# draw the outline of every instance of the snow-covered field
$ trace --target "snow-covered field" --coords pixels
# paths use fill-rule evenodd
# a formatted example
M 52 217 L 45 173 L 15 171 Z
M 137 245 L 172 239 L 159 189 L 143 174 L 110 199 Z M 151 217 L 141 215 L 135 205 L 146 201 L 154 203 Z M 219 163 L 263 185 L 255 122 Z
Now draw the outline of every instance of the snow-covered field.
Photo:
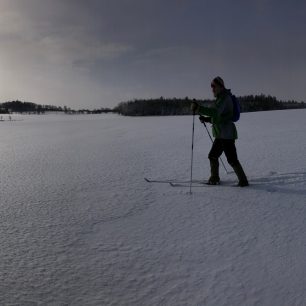
M 306 305 L 306 110 L 270 112 L 243 114 L 238 126 L 239 138 L 237 145 L 240 160 L 250 180 L 251 187 L 241 189 L 227 186 L 235 183 L 235 175 L 227 175 L 220 169 L 226 187 L 194 187 L 192 196 L 187 188 L 175 188 L 165 184 L 151 184 L 144 181 L 144 177 L 159 179 L 190 179 L 191 137 L 192 117 L 128 118 L 114 115 L 86 116 L 19 116 L 20 121 L 0 122 L 0 160 L 1 164 L 0 187 L 0 305 L 7 305 L 245 305 Z M 210 141 L 203 127 L 196 120 L 194 163 L 194 178 L 207 179 L 209 172 L 208 156 Z

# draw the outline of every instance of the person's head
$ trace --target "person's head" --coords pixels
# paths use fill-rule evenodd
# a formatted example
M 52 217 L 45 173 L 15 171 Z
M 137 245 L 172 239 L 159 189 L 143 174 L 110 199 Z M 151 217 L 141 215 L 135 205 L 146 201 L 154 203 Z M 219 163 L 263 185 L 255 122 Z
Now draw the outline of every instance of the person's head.
M 215 77 L 212 81 L 211 86 L 213 93 L 214 97 L 216 97 L 220 95 L 225 89 L 225 87 L 224 82 L 222 78 L 218 76 L 219 77 Z

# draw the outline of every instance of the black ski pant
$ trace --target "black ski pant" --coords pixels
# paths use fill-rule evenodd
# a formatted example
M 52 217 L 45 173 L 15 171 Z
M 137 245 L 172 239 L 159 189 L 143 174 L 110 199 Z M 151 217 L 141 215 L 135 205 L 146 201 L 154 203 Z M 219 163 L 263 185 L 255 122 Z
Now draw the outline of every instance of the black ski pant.
M 222 154 L 224 152 L 226 156 L 228 163 L 233 167 L 234 167 L 240 164 L 238 160 L 236 148 L 234 139 L 215 139 L 208 157 L 211 160 L 218 160 L 219 158 Z

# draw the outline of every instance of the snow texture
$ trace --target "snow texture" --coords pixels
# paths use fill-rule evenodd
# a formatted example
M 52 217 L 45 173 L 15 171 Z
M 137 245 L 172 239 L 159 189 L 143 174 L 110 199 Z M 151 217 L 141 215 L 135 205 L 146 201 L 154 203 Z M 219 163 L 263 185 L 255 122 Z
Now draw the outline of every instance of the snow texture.
M 66 116 L 62 115 L 22 116 L 18 120 L 1 122 L 0 135 L 1 178 L 0 185 L 0 301 L 1 305 L 242 305 L 306 305 L 306 130 L 305 109 L 243 114 L 238 124 L 239 138 L 237 145 L 240 160 L 250 180 L 251 186 L 247 188 L 228 188 L 237 181 L 234 174 L 227 175 L 221 168 L 221 179 L 226 183 L 224 187 L 194 187 L 191 196 L 188 188 L 171 187 L 167 184 L 152 184 L 145 182 L 144 178 L 189 180 L 190 173 L 192 116 L 132 118 L 110 115 Z M 211 144 L 204 128 L 197 120 L 195 130 L 194 179 L 206 179 L 209 174 L 208 152 Z

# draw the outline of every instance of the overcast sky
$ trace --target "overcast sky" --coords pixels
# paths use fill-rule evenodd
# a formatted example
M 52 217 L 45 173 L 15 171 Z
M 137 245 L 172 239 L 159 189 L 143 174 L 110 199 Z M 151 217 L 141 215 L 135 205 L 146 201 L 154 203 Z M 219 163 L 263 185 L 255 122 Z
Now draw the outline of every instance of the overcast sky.
M 0 101 L 18 99 L 43 104 L 66 105 L 76 108 L 87 107 L 112 107 L 121 101 L 136 98 L 161 97 L 180 97 L 211 98 L 210 81 L 216 75 L 223 77 L 227 86 L 237 95 L 262 93 L 274 95 L 283 99 L 294 99 L 306 101 L 306 0 L 219 0 L 215 1 L 197 0 L 0 0 Z

